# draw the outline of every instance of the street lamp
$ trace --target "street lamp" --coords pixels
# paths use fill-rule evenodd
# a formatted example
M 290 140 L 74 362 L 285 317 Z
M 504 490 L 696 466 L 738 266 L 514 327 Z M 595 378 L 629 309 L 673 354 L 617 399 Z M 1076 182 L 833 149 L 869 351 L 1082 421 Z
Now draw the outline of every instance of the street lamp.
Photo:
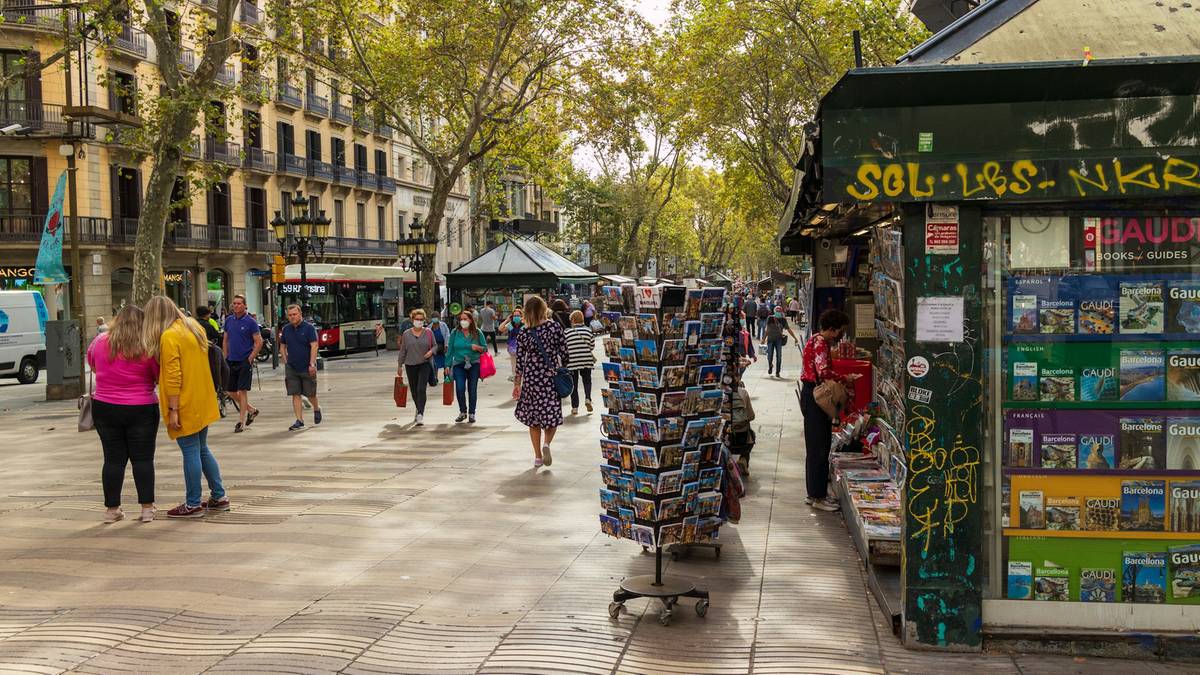
M 396 241 L 398 256 L 401 268 L 415 271 L 418 290 L 418 295 L 416 303 L 413 308 L 421 307 L 423 303 L 420 292 L 422 271 L 430 271 L 433 267 L 435 259 L 437 244 L 436 236 L 421 236 L 424 228 L 415 215 L 409 228 L 411 236 L 402 238 Z
M 271 224 L 280 247 L 281 253 L 285 258 L 294 250 L 300 263 L 301 282 L 299 294 L 302 312 L 305 316 L 309 316 L 309 294 L 306 265 L 308 255 L 317 251 L 324 252 L 324 241 L 329 235 L 331 220 L 325 216 L 324 209 L 314 214 L 310 201 L 298 193 L 291 203 L 292 208 L 287 219 L 277 210 Z

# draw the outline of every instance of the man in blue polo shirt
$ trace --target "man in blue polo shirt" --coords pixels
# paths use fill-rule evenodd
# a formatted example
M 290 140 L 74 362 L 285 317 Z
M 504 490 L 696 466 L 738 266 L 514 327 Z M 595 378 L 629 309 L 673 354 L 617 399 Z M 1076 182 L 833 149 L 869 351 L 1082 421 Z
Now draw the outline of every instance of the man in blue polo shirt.
M 253 363 L 263 343 L 260 327 L 256 320 L 247 313 L 245 297 L 239 294 L 233 297 L 231 307 L 232 313 L 225 316 L 223 348 L 224 354 L 230 368 L 230 375 L 226 390 L 238 406 L 240 414 L 239 422 L 235 426 L 234 433 L 239 433 L 249 426 L 259 414 L 259 410 L 249 405 L 248 392 L 251 388 Z
M 303 320 L 301 307 L 295 304 L 287 306 L 287 321 L 281 331 L 279 343 L 282 356 L 285 362 L 285 386 L 287 394 L 291 396 L 296 420 L 288 430 L 293 431 L 304 429 L 302 396 L 307 397 L 314 409 L 314 423 L 319 425 L 322 420 L 322 412 L 319 405 L 316 385 L 318 342 L 318 334 L 312 324 Z

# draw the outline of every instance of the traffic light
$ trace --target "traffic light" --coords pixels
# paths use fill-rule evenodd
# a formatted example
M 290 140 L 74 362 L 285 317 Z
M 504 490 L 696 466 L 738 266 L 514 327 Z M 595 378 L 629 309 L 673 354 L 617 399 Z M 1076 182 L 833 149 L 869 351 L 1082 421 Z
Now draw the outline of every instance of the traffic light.
M 272 283 L 282 283 L 285 279 L 286 262 L 282 256 L 276 255 L 272 258 L 271 269 Z

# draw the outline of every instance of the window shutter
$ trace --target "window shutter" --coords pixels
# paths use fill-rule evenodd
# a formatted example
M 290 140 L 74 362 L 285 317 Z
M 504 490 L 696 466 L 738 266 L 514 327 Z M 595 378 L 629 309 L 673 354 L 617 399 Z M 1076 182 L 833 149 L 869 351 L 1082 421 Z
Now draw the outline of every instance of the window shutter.
M 244 189 L 245 219 L 244 227 L 248 230 L 254 229 L 253 214 L 257 208 L 251 198 L 251 188 L 247 185 Z M 255 235 L 250 234 L 249 237 L 253 237 Z
M 36 51 L 30 51 L 25 53 L 25 88 L 26 100 L 32 102 L 40 102 L 42 97 L 41 84 L 40 59 L 40 53 Z
M 110 198 L 112 210 L 111 216 L 113 220 L 114 232 L 121 232 L 120 227 L 121 226 L 120 217 L 121 212 L 119 182 L 119 167 L 115 164 L 110 166 L 109 176 L 110 184 Z
M 48 182 L 49 184 L 47 159 L 43 157 L 31 157 L 31 191 L 32 213 L 38 216 L 46 214 L 49 207 Z
M 282 168 L 284 165 L 285 145 L 284 122 L 277 122 L 277 160 Z

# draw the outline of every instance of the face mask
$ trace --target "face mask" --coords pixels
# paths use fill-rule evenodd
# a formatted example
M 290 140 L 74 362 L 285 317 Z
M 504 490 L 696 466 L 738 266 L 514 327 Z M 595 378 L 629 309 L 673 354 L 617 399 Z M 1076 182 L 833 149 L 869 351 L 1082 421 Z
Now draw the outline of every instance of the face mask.
M 513 325 L 520 325 L 522 321 L 522 318 L 518 316 L 514 317 L 512 317 L 511 321 Z
M 420 328 L 424 326 L 424 321 L 422 320 L 414 320 L 412 325 L 416 328 Z
M 775 313 L 775 318 L 783 318 L 784 315 L 781 313 Z
M 467 320 L 460 320 L 460 324 L 461 328 L 466 329 L 470 326 L 470 322 Z

